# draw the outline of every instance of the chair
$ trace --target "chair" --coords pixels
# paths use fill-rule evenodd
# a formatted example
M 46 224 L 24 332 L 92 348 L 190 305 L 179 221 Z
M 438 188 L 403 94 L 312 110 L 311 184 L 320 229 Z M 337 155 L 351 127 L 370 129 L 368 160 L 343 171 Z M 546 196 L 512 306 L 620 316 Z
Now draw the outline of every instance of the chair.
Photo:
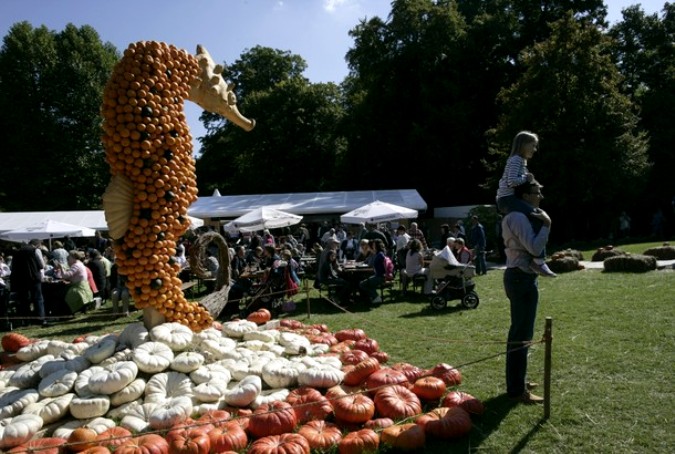
M 416 292 L 418 286 L 422 288 L 423 289 L 427 281 L 428 277 L 427 275 L 421 273 L 417 273 L 412 277 L 413 291 Z

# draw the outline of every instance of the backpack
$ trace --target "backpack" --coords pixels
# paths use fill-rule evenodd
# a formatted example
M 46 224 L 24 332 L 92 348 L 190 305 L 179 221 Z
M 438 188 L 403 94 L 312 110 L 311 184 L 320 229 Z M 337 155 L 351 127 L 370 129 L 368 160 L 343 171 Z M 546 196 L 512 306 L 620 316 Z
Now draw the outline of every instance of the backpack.
M 394 264 L 390 257 L 385 255 L 384 263 L 385 273 L 385 279 L 386 281 L 390 281 L 394 279 Z

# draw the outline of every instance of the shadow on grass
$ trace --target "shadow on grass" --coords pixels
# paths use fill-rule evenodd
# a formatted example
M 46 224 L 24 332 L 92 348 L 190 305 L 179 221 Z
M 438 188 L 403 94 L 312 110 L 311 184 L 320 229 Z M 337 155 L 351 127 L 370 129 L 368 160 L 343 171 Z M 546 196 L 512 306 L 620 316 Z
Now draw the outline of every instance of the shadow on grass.
M 439 316 L 460 312 L 466 310 L 461 304 L 457 305 L 453 305 L 451 300 L 446 308 L 442 309 L 435 309 L 429 305 L 427 305 L 418 312 L 413 313 L 409 313 L 400 315 L 401 318 L 414 318 L 418 317 Z

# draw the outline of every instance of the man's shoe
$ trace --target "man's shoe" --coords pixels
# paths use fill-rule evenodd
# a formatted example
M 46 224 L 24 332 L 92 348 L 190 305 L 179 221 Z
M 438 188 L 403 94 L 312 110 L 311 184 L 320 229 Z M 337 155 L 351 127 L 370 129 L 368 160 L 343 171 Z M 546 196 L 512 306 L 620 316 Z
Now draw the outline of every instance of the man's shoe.
M 511 400 L 528 405 L 537 404 L 541 404 L 544 402 L 544 398 L 533 394 L 529 391 L 525 391 L 524 393 L 519 396 L 511 396 Z
M 531 382 L 530 381 L 526 382 L 526 388 L 529 392 L 530 391 L 538 387 L 539 385 L 539 384 L 535 382 Z
M 530 269 L 537 273 L 538 275 L 546 277 L 553 277 L 554 279 L 558 275 L 551 270 L 550 269 L 546 263 L 540 264 L 538 264 L 533 261 L 530 264 Z
M 382 303 L 382 298 L 380 296 L 376 296 L 371 302 L 373 304 L 378 304 Z

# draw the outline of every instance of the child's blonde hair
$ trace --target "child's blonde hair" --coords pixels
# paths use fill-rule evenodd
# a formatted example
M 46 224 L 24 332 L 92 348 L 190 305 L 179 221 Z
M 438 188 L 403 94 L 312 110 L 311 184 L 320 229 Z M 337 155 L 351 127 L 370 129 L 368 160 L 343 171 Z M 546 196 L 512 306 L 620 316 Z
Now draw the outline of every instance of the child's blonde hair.
M 530 143 L 539 141 L 538 137 L 535 133 L 528 131 L 521 131 L 517 133 L 513 141 L 510 156 L 519 155 L 523 146 Z

